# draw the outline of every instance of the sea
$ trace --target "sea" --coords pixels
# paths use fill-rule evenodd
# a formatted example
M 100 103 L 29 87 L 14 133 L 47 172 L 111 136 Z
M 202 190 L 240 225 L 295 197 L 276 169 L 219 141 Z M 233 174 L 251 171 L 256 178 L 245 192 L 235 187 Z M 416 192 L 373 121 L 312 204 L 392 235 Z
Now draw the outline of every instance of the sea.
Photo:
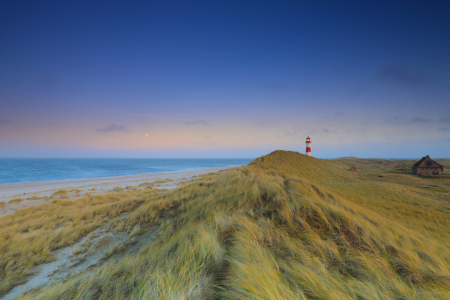
M 202 159 L 93 159 L 29 159 L 0 159 L 0 184 L 26 182 L 48 181 L 74 179 L 144 174 L 152 173 L 169 172 L 198 169 L 221 167 L 236 166 L 248 164 L 252 159 L 248 158 L 228 159 L 212 159 L 208 158 Z

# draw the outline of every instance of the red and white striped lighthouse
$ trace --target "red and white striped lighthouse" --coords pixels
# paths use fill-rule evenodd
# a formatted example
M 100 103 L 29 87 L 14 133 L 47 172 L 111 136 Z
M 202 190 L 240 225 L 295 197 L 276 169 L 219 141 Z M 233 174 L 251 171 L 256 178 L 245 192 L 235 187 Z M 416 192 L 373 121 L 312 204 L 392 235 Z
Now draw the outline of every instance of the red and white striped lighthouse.
M 307 137 L 306 142 L 306 155 L 311 156 L 311 149 L 310 144 L 311 142 L 309 137 Z

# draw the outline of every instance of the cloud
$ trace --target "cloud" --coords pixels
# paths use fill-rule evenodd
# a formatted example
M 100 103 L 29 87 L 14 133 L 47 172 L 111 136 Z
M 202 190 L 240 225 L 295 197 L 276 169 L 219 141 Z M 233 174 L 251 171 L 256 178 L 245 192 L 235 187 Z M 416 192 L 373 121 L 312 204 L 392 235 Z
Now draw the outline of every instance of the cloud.
M 391 124 L 399 125 L 406 122 L 405 121 L 403 118 L 399 117 L 393 117 L 391 118 L 390 118 L 384 121 L 384 123 Z
M 212 126 L 212 124 L 204 120 L 198 119 L 200 120 L 186 121 L 182 123 L 186 126 Z
M 395 65 L 391 64 L 384 67 L 380 72 L 381 77 L 385 78 L 389 78 L 394 80 L 408 85 L 413 86 L 421 85 L 426 83 L 426 79 L 423 77 L 412 74 L 406 70 L 404 66 L 400 65 Z
M 445 128 L 440 128 L 439 131 L 442 132 L 446 132 L 450 131 L 450 128 L 448 127 L 443 127 Z
M 323 132 L 326 133 L 330 133 L 330 130 L 326 129 L 323 129 Z
M 344 112 L 340 111 L 339 111 L 335 113 L 335 116 L 343 116 L 346 114 Z
M 391 124 L 399 125 L 404 124 L 422 124 L 431 123 L 432 120 L 430 118 L 416 117 L 410 119 L 406 119 L 401 117 L 393 117 L 384 121 L 384 123 Z
M 293 131 L 295 132 L 286 132 L 286 135 L 289 136 L 298 136 L 299 134 L 300 133 Z
M 448 117 L 441 117 L 439 120 L 440 123 L 450 123 L 450 116 L 446 116 Z
M 284 88 L 284 84 L 276 82 L 275 83 L 271 83 L 267 85 L 268 88 L 272 90 L 280 90 Z
M 260 127 L 268 127 L 278 124 L 278 122 L 277 121 L 269 120 L 260 120 L 258 121 L 254 121 L 253 124 Z
M 264 127 L 269 124 L 265 121 L 256 121 L 253 123 L 257 126 Z
M 430 123 L 431 121 L 432 120 L 428 118 L 416 117 L 412 119 L 411 118 L 410 123 Z
M 286 135 L 289 136 L 299 136 L 301 132 L 303 132 L 302 128 L 299 126 L 295 126 L 291 128 L 290 131 L 286 132 Z
M 11 120 L 5 119 L 0 119 L 0 124 L 7 124 L 11 123 Z
M 130 131 L 123 125 L 111 124 L 103 128 L 98 128 L 96 131 L 107 133 L 115 131 Z

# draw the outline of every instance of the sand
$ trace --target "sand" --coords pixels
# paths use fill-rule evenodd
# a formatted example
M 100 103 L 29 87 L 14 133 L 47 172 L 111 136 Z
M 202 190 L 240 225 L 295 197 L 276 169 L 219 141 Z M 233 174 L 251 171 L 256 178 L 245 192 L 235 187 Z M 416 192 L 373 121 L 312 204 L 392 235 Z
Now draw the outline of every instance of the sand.
M 135 175 L 108 177 L 78 179 L 54 181 L 30 182 L 22 183 L 0 184 L 0 202 L 5 202 L 4 207 L 0 206 L 0 217 L 21 208 L 45 203 L 49 201 L 48 199 L 42 199 L 42 197 L 47 197 L 60 190 L 65 190 L 69 192 L 68 194 L 70 199 L 82 196 L 88 193 L 92 195 L 106 193 L 112 191 L 116 187 L 124 188 L 128 187 L 137 188 L 145 188 L 145 186 L 141 187 L 137 187 L 139 184 L 147 182 L 151 183 L 158 182 L 153 185 L 153 188 L 164 189 L 170 189 L 175 188 L 196 178 L 201 175 L 210 173 L 223 172 L 233 167 L 219 167 L 213 168 L 189 170 L 173 172 L 157 173 Z M 7 203 L 12 199 L 21 198 L 22 201 L 15 203 Z M 27 199 L 31 197 L 37 197 L 37 200 Z

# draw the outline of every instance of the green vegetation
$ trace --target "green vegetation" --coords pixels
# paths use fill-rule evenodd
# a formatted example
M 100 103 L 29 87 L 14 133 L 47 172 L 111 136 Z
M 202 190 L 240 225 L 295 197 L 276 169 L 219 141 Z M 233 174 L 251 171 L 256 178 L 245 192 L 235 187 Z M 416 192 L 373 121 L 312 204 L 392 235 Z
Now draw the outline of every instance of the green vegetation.
M 102 263 L 69 280 L 28 292 L 22 299 L 334 299 L 450 299 L 450 178 L 423 178 L 398 170 L 396 161 L 371 162 L 355 159 L 320 160 L 293 152 L 278 151 L 256 159 L 248 165 L 219 174 L 213 173 L 177 189 L 162 192 L 151 189 L 122 192 L 53 202 L 36 207 L 20 210 L 0 218 L 0 296 L 16 285 L 26 281 L 32 266 L 54 260 L 52 251 L 70 245 L 103 224 L 120 231 L 132 232 L 138 239 L 142 232 L 158 227 L 158 236 L 135 252 L 122 248 L 113 250 L 123 256 Z M 353 164 L 359 169 L 356 173 L 347 171 Z

